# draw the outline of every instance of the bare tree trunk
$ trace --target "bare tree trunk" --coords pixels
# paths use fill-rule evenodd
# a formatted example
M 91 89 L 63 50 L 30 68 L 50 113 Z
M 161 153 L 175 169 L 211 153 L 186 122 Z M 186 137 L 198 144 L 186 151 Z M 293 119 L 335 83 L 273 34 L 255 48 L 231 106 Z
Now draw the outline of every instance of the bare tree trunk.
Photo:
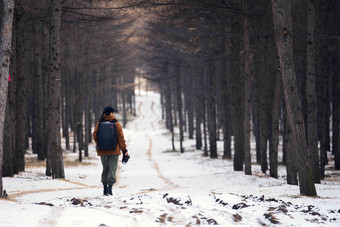
M 126 103 L 126 93 L 125 88 L 123 88 L 122 92 L 122 96 L 123 112 L 123 127 L 125 127 L 127 123 L 127 118 Z M 124 87 L 124 83 L 123 81 L 123 85 Z
M 84 148 L 84 156 L 87 157 L 89 156 L 89 151 L 88 147 L 89 143 L 89 134 L 91 134 L 91 130 L 90 115 L 91 115 L 90 110 L 90 101 L 89 78 L 89 68 L 88 70 L 86 66 L 85 75 L 85 89 L 84 87 L 85 93 L 85 101 L 84 105 L 85 105 L 84 109 L 85 123 L 85 136 L 84 143 L 85 141 Z M 88 60 L 87 59 L 86 65 L 88 64 Z
M 278 178 L 278 156 L 279 134 L 279 120 L 280 116 L 281 100 L 281 94 L 282 90 L 281 83 L 281 79 L 280 75 L 276 75 L 275 82 L 274 94 L 272 112 L 271 129 L 271 133 L 269 143 L 269 147 L 270 169 L 270 176 L 276 178 Z
M 339 66 L 340 54 L 338 51 L 337 54 L 337 69 L 339 70 L 336 70 L 333 76 L 333 109 L 332 107 L 333 113 L 333 124 L 332 131 L 333 129 L 332 142 L 333 144 L 332 149 L 334 156 L 334 166 L 336 170 L 340 170 L 340 127 L 339 129 L 340 123 L 340 98 L 339 100 L 340 94 L 340 77 Z
M 216 131 L 216 66 L 214 62 L 213 62 L 211 58 L 209 63 L 208 86 L 208 104 L 207 108 L 208 114 L 208 124 L 209 142 L 210 158 L 218 158 L 217 153 Z
M 193 100 L 195 96 L 193 94 L 193 90 L 194 86 L 192 86 L 193 81 L 196 79 L 193 74 L 192 70 L 190 70 L 189 75 L 185 77 L 185 87 L 186 89 L 184 90 L 185 96 L 185 105 L 187 109 L 188 121 L 188 127 L 189 139 L 193 139 L 194 131 L 194 100 Z
M 32 118 L 33 132 L 34 136 L 32 139 L 32 143 L 36 145 L 33 147 L 33 151 L 38 154 L 38 160 L 45 160 L 45 155 L 43 149 L 43 106 L 44 102 L 42 101 L 43 97 L 42 70 L 42 58 L 41 54 L 42 52 L 42 48 L 40 44 L 41 37 L 40 30 L 41 26 L 40 23 L 35 23 L 34 27 L 34 31 L 35 37 L 38 42 L 34 42 L 33 48 L 34 54 L 34 63 L 33 90 L 33 113 Z
M 65 139 L 65 150 L 69 150 L 69 124 L 68 111 L 69 113 L 69 81 L 68 70 L 67 66 L 64 66 L 62 70 L 62 96 L 63 98 L 62 107 L 64 107 L 62 112 L 63 116 L 62 121 L 62 128 L 63 136 Z M 65 43 L 64 46 L 64 57 L 65 61 L 69 61 L 68 57 L 69 47 L 67 43 Z
M 175 151 L 174 134 L 173 116 L 172 115 L 172 102 L 171 87 L 171 83 L 167 83 L 166 88 L 166 102 L 167 108 L 166 108 L 168 113 L 169 123 L 169 128 L 171 133 L 172 149 L 174 151 Z
M 201 129 L 202 107 L 202 96 L 200 88 L 201 88 L 202 80 L 202 72 L 201 70 L 197 70 L 198 76 L 197 74 L 198 79 L 196 79 L 192 82 L 194 83 L 195 97 L 196 97 L 194 101 L 195 103 L 195 133 L 196 145 L 196 149 L 200 150 L 202 147 L 202 133 Z
M 11 42 L 12 36 L 13 19 L 14 7 L 14 0 L 2 0 L 1 5 L 0 26 L 0 63 L 1 61 L 0 68 L 0 197 L 3 197 L 2 169 L 3 159 L 3 141 L 4 125 L 7 101 L 8 81 L 10 57 Z
M 243 103 L 244 99 L 242 97 L 244 96 L 240 68 L 240 42 L 239 38 L 235 36 L 236 37 L 232 37 L 232 45 L 231 49 L 232 63 L 231 78 L 230 82 L 231 86 L 231 93 L 233 128 L 234 142 L 234 171 L 243 171 L 244 147 L 244 139 L 243 116 Z M 236 34 L 240 33 L 240 29 L 239 18 L 235 17 L 232 24 L 232 33 Z
M 79 88 L 78 105 L 78 110 L 76 118 L 77 120 L 78 142 L 79 160 L 81 163 L 82 159 L 82 152 L 84 149 L 84 132 L 83 127 L 84 107 L 84 99 L 85 95 L 84 86 L 83 80 L 84 82 L 84 72 L 82 69 L 79 74 L 79 79 L 78 84 Z
M 79 140 L 79 132 L 78 128 L 79 114 L 79 78 L 78 71 L 76 70 L 74 70 L 73 83 L 73 126 L 73 135 L 74 133 L 73 140 L 73 153 L 76 153 L 77 151 L 77 143 Z
M 76 131 L 77 129 L 78 141 L 78 150 L 79 154 L 78 158 L 79 162 L 82 162 L 82 145 L 81 147 L 82 139 L 82 124 L 79 122 L 82 121 L 82 117 L 81 116 L 81 120 L 77 122 L 77 127 Z
M 60 32 L 61 10 L 61 0 L 52 0 L 51 11 L 50 39 L 50 79 L 49 83 L 50 87 L 49 117 L 49 154 L 51 155 L 52 167 L 52 178 L 65 178 L 64 172 L 63 157 L 61 146 L 60 133 L 60 91 L 61 91 L 60 87 L 61 83 L 60 74 Z
M 330 39 L 327 37 L 322 39 L 317 43 L 319 47 L 315 49 L 318 51 L 318 62 L 316 66 L 318 70 L 318 75 L 315 77 L 316 81 L 317 103 L 318 103 L 317 111 L 318 115 L 318 136 L 320 143 L 320 177 L 321 181 L 324 177 L 325 171 L 325 166 L 328 162 L 327 155 L 327 134 L 329 134 L 328 126 L 329 122 L 329 113 L 327 109 L 329 108 L 328 102 L 329 102 L 328 92 L 329 86 L 328 88 L 330 69 L 329 53 L 330 43 Z M 329 35 L 329 30 L 331 30 L 330 23 L 331 25 L 330 18 L 331 7 L 332 1 L 322 0 L 318 0 L 317 3 L 318 3 L 317 8 L 319 12 L 318 19 L 318 25 L 317 29 L 319 33 Z
M 259 117 L 260 96 L 259 93 L 260 90 L 259 85 L 259 77 L 263 75 L 260 73 L 256 73 L 256 71 L 258 71 L 260 64 L 260 60 L 257 60 L 255 64 L 254 76 L 253 83 L 253 97 L 252 108 L 253 132 L 255 137 L 256 147 L 256 163 L 259 164 L 261 163 L 260 142 L 260 136 Z M 256 55 L 257 59 L 261 59 L 257 56 Z
M 207 101 L 207 97 L 206 92 L 202 92 L 202 115 L 203 129 L 204 139 L 203 137 L 204 143 L 204 156 L 207 157 L 208 157 L 208 153 L 207 136 Z M 206 89 L 203 89 L 207 86 L 206 83 L 206 69 L 204 69 L 203 72 L 203 80 L 201 84 L 201 89 L 202 91 L 206 91 Z
M 298 169 L 300 192 L 302 195 L 313 196 L 317 195 L 315 187 L 311 168 L 309 163 L 305 129 L 301 106 L 301 102 L 299 98 L 296 81 L 296 78 L 293 60 L 292 26 L 292 17 L 291 2 L 282 0 L 272 0 L 272 4 L 274 24 L 276 43 L 280 61 L 280 65 L 283 87 L 287 112 L 287 116 L 292 136 L 292 149 L 296 161 L 296 165 Z
M 251 82 L 252 80 L 250 72 L 250 51 L 249 36 L 248 13 L 248 4 L 247 0 L 243 0 L 243 46 L 244 68 L 244 102 L 244 117 L 243 121 L 244 133 L 244 152 L 245 174 L 248 175 L 252 175 L 251 166 L 250 142 L 250 115 L 251 97 L 250 99 Z
M 183 128 L 184 120 L 183 122 L 182 97 L 182 88 L 181 84 L 180 65 L 176 65 L 175 75 L 176 79 L 176 90 L 177 104 L 178 110 L 177 108 L 178 114 L 179 125 L 180 137 L 180 152 L 183 153 L 184 153 L 183 143 L 184 137 L 183 133 Z
M 266 71 L 264 63 L 262 66 L 261 64 L 261 72 L 259 76 L 259 86 L 258 93 L 259 97 L 258 116 L 258 121 L 259 151 L 261 166 L 261 171 L 265 174 L 268 168 L 268 163 L 267 159 L 268 157 L 267 153 L 268 131 L 268 117 L 267 113 L 268 109 L 268 105 L 267 98 L 269 90 L 268 84 L 269 82 L 268 74 Z M 266 62 L 266 57 L 261 58 Z M 267 54 L 267 50 L 266 46 L 264 49 Z M 268 45 L 265 42 L 264 45 Z
M 16 133 L 16 154 L 15 152 L 16 159 L 14 164 L 16 172 L 20 172 L 25 170 L 25 144 L 26 122 L 26 86 L 25 63 L 25 44 L 24 46 L 25 41 L 24 37 L 25 37 L 23 21 L 19 19 L 18 23 L 16 25 L 16 35 L 17 33 L 16 42 L 16 69 L 17 79 L 16 102 L 16 112 L 17 116 Z M 21 5 L 16 1 L 17 12 L 23 13 L 21 9 Z M 22 16 L 20 13 L 20 17 Z
M 222 122 L 223 138 L 224 146 L 223 159 L 230 159 L 232 158 L 231 149 L 231 133 L 232 123 L 231 119 L 230 102 L 230 92 L 229 79 L 230 75 L 229 68 L 229 60 L 228 62 L 225 58 L 221 58 L 223 59 L 222 66 L 222 71 L 221 80 L 220 82 L 222 86 L 221 85 L 222 92 L 221 90 L 222 100 Z
M 307 38 L 306 61 L 306 91 L 305 89 L 307 100 L 307 128 L 308 132 L 307 134 L 308 148 L 309 158 L 311 162 L 311 166 L 314 180 L 315 183 L 320 183 L 320 171 L 319 164 L 318 145 L 317 122 L 317 100 L 315 86 L 315 23 L 315 4 L 316 6 L 315 0 L 308 0 L 307 13 Z
M 44 155 L 46 159 L 46 175 L 51 176 L 51 160 L 47 157 L 48 153 L 49 128 L 48 116 L 49 112 L 49 61 L 49 32 L 48 23 L 42 23 L 42 27 L 41 30 L 43 39 L 42 40 L 42 73 L 43 79 L 42 77 L 43 91 L 43 96 L 42 100 L 44 104 L 43 107 L 43 120 L 41 123 L 43 126 L 43 145 Z M 43 6 L 48 8 L 49 4 L 50 3 L 46 2 L 45 2 Z
M 70 96 L 70 79 L 69 70 L 67 69 L 65 69 L 65 76 L 64 74 L 65 80 L 65 123 L 65 127 L 63 131 L 65 130 L 65 136 L 66 150 L 70 150 L 70 137 L 69 133 L 70 119 L 70 101 L 71 103 Z
M 285 126 L 284 133 L 284 139 L 283 143 L 285 144 L 286 156 L 286 165 L 287 179 L 287 183 L 291 185 L 298 185 L 297 174 L 297 172 L 294 158 L 294 154 L 292 144 L 291 132 L 289 127 L 289 123 L 288 123 L 286 111 L 285 110 L 284 117 L 284 128 Z
M 9 74 L 11 75 L 11 81 L 8 85 L 7 104 L 6 110 L 5 121 L 3 149 L 4 149 L 3 153 L 3 157 L 2 176 L 5 177 L 9 176 L 11 177 L 15 174 L 14 170 L 15 150 L 15 138 L 16 132 L 15 134 L 16 116 L 15 108 L 16 102 L 15 104 L 16 82 L 17 78 L 15 67 L 16 69 L 16 61 L 15 57 L 16 47 L 15 42 L 16 44 L 16 36 L 14 32 L 13 32 L 12 36 L 10 56 Z M 13 30 L 15 27 L 16 21 L 14 19 L 13 24 Z

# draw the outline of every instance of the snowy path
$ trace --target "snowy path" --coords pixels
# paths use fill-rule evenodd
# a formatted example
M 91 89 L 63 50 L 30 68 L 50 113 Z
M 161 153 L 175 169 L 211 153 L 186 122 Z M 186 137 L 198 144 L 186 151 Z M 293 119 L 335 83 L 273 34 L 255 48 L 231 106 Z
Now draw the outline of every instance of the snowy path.
M 118 181 L 114 188 L 114 196 L 102 196 L 102 189 L 100 181 L 101 165 L 93 144 L 90 149 L 90 157 L 84 160 L 84 165 L 65 165 L 66 180 L 52 180 L 44 175 L 44 167 L 28 168 L 26 172 L 12 178 L 4 178 L 4 186 L 10 196 L 8 200 L 0 200 L 0 226 L 165 226 L 181 226 L 218 224 L 225 226 L 239 225 L 244 226 L 252 226 L 273 225 L 277 222 L 285 226 L 340 226 L 340 183 L 335 181 L 329 181 L 317 186 L 319 198 L 300 197 L 298 187 L 286 185 L 284 178 L 273 179 L 261 174 L 258 166 L 253 166 L 254 176 L 246 176 L 241 172 L 234 172 L 231 161 L 210 159 L 202 157 L 202 152 L 194 150 L 194 141 L 185 141 L 186 153 L 171 152 L 170 134 L 165 128 L 160 116 L 159 94 L 151 93 L 137 97 L 137 116 L 124 130 L 131 158 L 128 164 L 119 166 Z M 76 160 L 77 154 L 67 152 L 65 156 L 67 160 Z M 218 150 L 223 150 L 220 142 Z M 285 175 L 282 168 L 280 174 Z

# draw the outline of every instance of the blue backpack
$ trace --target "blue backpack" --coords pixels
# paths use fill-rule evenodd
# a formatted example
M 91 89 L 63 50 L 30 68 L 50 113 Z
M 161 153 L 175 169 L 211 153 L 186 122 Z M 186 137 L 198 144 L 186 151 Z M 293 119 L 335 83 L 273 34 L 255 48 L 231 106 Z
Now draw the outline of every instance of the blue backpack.
M 117 146 L 117 127 L 115 123 L 117 120 L 113 119 L 115 120 L 109 121 L 104 121 L 99 123 L 98 131 L 97 133 L 98 143 L 97 141 L 98 149 L 101 150 L 115 150 Z

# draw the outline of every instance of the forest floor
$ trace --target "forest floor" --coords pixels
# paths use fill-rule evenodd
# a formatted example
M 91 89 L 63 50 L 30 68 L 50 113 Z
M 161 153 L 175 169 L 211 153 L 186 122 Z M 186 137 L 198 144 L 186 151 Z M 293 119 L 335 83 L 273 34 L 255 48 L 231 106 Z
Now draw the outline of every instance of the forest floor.
M 299 187 L 286 184 L 285 170 L 283 166 L 279 167 L 279 179 L 274 179 L 260 172 L 260 166 L 254 163 L 252 167 L 253 175 L 248 177 L 242 172 L 233 172 L 233 161 L 220 159 L 214 160 L 202 156 L 203 152 L 195 149 L 193 139 L 184 142 L 185 153 L 171 152 L 171 135 L 166 129 L 160 115 L 159 94 L 150 93 L 136 96 L 138 108 L 136 118 L 130 122 L 124 130 L 131 158 L 127 165 L 119 165 L 118 180 L 113 189 L 114 196 L 103 196 L 100 180 L 101 170 L 100 158 L 96 155 L 94 143 L 90 147 L 90 155 L 81 163 L 77 161 L 78 154 L 68 151 L 64 151 L 65 172 L 66 180 L 52 179 L 44 175 L 45 169 L 45 162 L 38 162 L 34 154 L 26 154 L 26 171 L 11 178 L 4 178 L 4 186 L 9 198 L 0 200 L 0 226 L 148 226 L 175 226 L 210 225 L 218 224 L 224 226 L 240 225 L 245 226 L 340 226 L 340 185 L 339 172 L 331 169 L 332 159 L 326 171 L 327 178 L 320 184 L 316 185 L 318 197 L 299 196 Z M 218 141 L 219 150 L 222 151 L 223 143 Z M 252 142 L 252 150 L 256 147 Z

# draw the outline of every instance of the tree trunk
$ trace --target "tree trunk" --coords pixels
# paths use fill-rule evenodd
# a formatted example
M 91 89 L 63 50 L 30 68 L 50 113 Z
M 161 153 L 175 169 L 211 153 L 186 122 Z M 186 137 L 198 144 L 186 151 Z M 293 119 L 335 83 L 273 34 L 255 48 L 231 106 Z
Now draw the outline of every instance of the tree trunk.
M 127 118 L 126 103 L 126 92 L 124 88 L 122 92 L 122 96 L 123 112 L 123 127 L 125 127 L 127 123 Z M 124 87 L 124 84 L 123 85 Z
M 327 37 L 321 37 L 321 39 L 318 43 L 318 47 L 316 49 L 318 52 L 318 63 L 316 64 L 318 75 L 315 77 L 316 81 L 316 85 L 317 101 L 318 105 L 317 109 L 318 117 L 318 136 L 320 143 L 320 177 L 321 181 L 324 177 L 325 171 L 325 166 L 328 162 L 327 157 L 327 134 L 329 134 L 328 127 L 329 120 L 328 105 L 329 100 L 328 93 L 329 92 L 328 88 L 330 69 L 329 53 L 330 43 L 330 39 Z M 329 35 L 329 30 L 331 30 L 330 23 L 331 25 L 330 18 L 331 7 L 332 1 L 319 0 L 317 7 L 319 13 L 318 18 L 318 25 L 317 29 L 320 34 L 324 34 Z
M 171 133 L 172 149 L 174 151 L 175 151 L 175 147 L 174 138 L 175 137 L 174 132 L 173 118 L 172 111 L 172 100 L 171 87 L 171 83 L 166 83 L 166 102 L 167 108 L 166 108 L 168 113 L 169 123 L 169 128 Z
M 207 109 L 208 113 L 208 122 L 209 142 L 210 158 L 218 158 L 217 152 L 216 131 L 216 67 L 215 63 L 211 59 L 209 63 L 208 88 L 208 105 Z
M 61 90 L 60 88 L 61 84 L 60 73 L 60 32 L 61 10 L 61 0 L 53 0 L 51 6 L 51 13 L 50 36 L 50 79 L 49 83 L 50 87 L 49 118 L 49 154 L 51 155 L 52 167 L 52 178 L 65 178 L 64 172 L 63 157 L 61 146 L 60 133 L 60 94 Z
M 233 124 L 234 146 L 234 171 L 243 171 L 244 147 L 244 138 L 243 115 L 243 103 L 244 99 L 240 97 L 244 96 L 242 83 L 243 84 L 240 71 L 240 41 L 238 37 L 234 36 L 232 38 L 231 57 L 232 61 L 231 78 L 230 82 L 231 86 L 231 90 L 232 114 Z M 232 34 L 240 34 L 240 29 L 239 18 L 235 17 L 235 18 L 232 24 Z
M 266 173 L 268 166 L 267 158 L 268 158 L 267 152 L 268 132 L 268 120 L 269 116 L 267 114 L 268 109 L 268 105 L 267 98 L 269 90 L 268 83 L 269 79 L 268 77 L 268 73 L 266 72 L 265 65 L 261 65 L 262 68 L 259 77 L 259 86 L 258 93 L 259 97 L 258 102 L 259 100 L 258 113 L 258 136 L 260 161 L 261 165 L 261 172 Z M 262 58 L 266 63 L 266 58 Z M 266 48 L 265 49 L 265 53 L 267 53 Z M 268 44 L 263 44 L 266 45 Z
M 85 119 L 85 134 L 84 143 L 85 141 L 84 148 L 84 156 L 87 157 L 89 156 L 89 146 L 88 146 L 90 142 L 89 139 L 89 134 L 91 134 L 91 125 L 90 114 L 91 116 L 90 107 L 90 101 L 89 78 L 89 69 L 86 68 L 85 73 L 85 89 L 84 87 L 85 93 L 84 113 Z M 86 65 L 88 64 L 88 60 L 87 59 Z
M 185 93 L 185 100 L 188 118 L 188 129 L 189 139 L 193 139 L 194 131 L 194 102 L 193 98 L 196 97 L 193 95 L 193 91 L 194 85 L 193 87 L 191 83 L 193 83 L 196 78 L 194 76 L 192 70 L 190 70 L 189 75 L 185 77 L 185 88 L 186 86 Z
M 178 119 L 179 123 L 180 139 L 180 152 L 183 153 L 184 153 L 183 142 L 184 138 L 183 131 L 183 127 L 184 121 L 183 123 L 182 97 L 182 91 L 180 69 L 180 65 L 177 65 L 176 68 L 175 72 L 176 82 L 176 91 L 177 103 Z
M 78 71 L 76 70 L 74 70 L 73 81 L 73 93 L 72 91 L 73 97 L 73 114 L 72 112 L 73 120 L 73 126 L 72 124 L 73 130 L 73 135 L 74 133 L 73 140 L 73 153 L 76 153 L 77 151 L 77 142 L 79 141 L 79 137 L 78 135 L 79 131 L 78 130 L 79 112 L 79 91 L 79 78 Z
M 291 185 L 298 185 L 297 174 L 297 172 L 295 162 L 293 149 L 292 144 L 291 132 L 289 126 L 289 124 L 287 120 L 286 108 L 285 107 L 284 120 L 284 128 L 285 126 L 284 133 L 284 140 L 283 142 L 285 146 L 286 154 L 287 159 L 286 160 L 287 183 Z
M 203 88 L 207 87 L 206 78 L 206 69 L 204 69 L 203 72 L 203 79 L 201 84 L 201 88 L 200 90 L 205 92 L 202 92 L 202 114 L 203 130 L 204 138 L 203 136 L 204 144 L 204 156 L 207 157 L 208 157 L 208 153 L 207 138 L 207 101 L 206 89 Z
M 82 139 L 82 125 L 79 120 L 77 126 L 78 143 L 78 150 L 79 154 L 78 158 L 79 162 L 82 162 L 82 145 L 81 147 Z
M 249 36 L 248 13 L 248 4 L 247 0 L 243 0 L 243 46 L 244 68 L 244 106 L 244 117 L 243 121 L 244 133 L 244 152 L 245 174 L 248 175 L 252 175 L 251 166 L 250 141 L 250 110 L 251 102 L 250 104 L 251 98 L 250 99 L 251 82 L 252 80 L 250 72 L 250 51 Z
M 33 48 L 34 54 L 34 61 L 33 92 L 33 106 L 32 125 L 34 137 L 32 139 L 32 143 L 36 145 L 33 148 L 33 152 L 38 154 L 38 160 L 44 160 L 45 156 L 43 148 L 43 106 L 44 102 L 42 101 L 43 97 L 42 70 L 42 55 L 41 57 L 42 49 L 40 43 L 34 42 Z M 34 32 L 36 40 L 41 41 L 41 36 L 40 32 L 41 24 L 37 22 L 34 26 Z
M 311 166 L 314 180 L 315 183 L 320 183 L 320 174 L 319 163 L 318 146 L 317 123 L 317 100 L 315 86 L 315 23 L 315 0 L 308 0 L 307 15 L 307 37 L 306 60 L 306 86 L 307 110 L 307 128 L 308 132 L 307 134 L 308 148 L 308 152 L 309 158 L 311 162 Z
M 25 40 L 24 25 L 22 20 L 19 20 L 15 27 L 17 36 L 16 39 L 16 72 L 17 78 L 16 101 L 16 113 L 17 117 L 16 128 L 16 151 L 15 155 L 16 157 L 14 165 L 15 167 L 15 172 L 20 172 L 25 170 L 25 144 L 26 122 L 26 89 L 25 60 L 26 62 L 25 55 L 25 46 L 24 44 Z M 19 12 L 22 10 L 18 9 L 15 11 Z M 20 8 L 20 5 L 16 6 L 16 7 Z
M 78 105 L 78 110 L 77 115 L 75 119 L 77 119 L 78 143 L 79 157 L 79 161 L 82 161 L 82 152 L 84 149 L 84 133 L 83 126 L 84 106 L 84 100 L 85 96 L 84 83 L 83 84 L 84 78 L 84 72 L 82 69 L 79 74 L 79 79 L 78 84 L 79 88 Z
M 10 52 L 11 47 L 12 31 L 13 22 L 14 4 L 14 0 L 2 0 L 0 9 L 2 10 L 0 17 L 0 51 L 0 63 L 1 61 L 0 68 L 0 102 L 0 197 L 3 197 L 2 168 L 3 160 L 3 141 L 4 125 L 6 109 L 7 101 L 8 82 L 9 74 Z
M 16 82 L 17 78 L 15 67 L 16 69 L 16 61 L 15 57 L 16 51 L 16 36 L 13 32 L 11 44 L 10 58 L 9 73 L 11 76 L 11 82 L 9 82 L 8 86 L 7 103 L 5 121 L 3 149 L 4 149 L 3 156 L 2 176 L 5 177 L 9 176 L 11 177 L 15 174 L 14 170 L 15 150 L 15 138 L 16 132 L 15 134 L 16 116 L 15 108 L 16 102 L 15 104 Z M 13 24 L 13 28 L 15 28 L 16 21 L 14 20 Z
M 202 80 L 202 71 L 200 70 L 197 71 L 198 75 L 197 74 L 198 79 L 193 80 L 194 85 L 195 95 L 196 98 L 194 99 L 195 105 L 195 133 L 196 145 L 196 149 L 200 150 L 202 147 L 202 133 L 201 129 L 202 107 L 202 96 L 200 88 L 201 88 Z
M 70 96 L 70 79 L 69 70 L 67 69 L 65 69 L 65 76 L 64 74 L 65 82 L 65 90 L 64 88 L 65 94 L 65 121 L 64 125 L 65 135 L 66 150 L 70 150 L 70 137 L 69 133 L 70 119 L 70 101 L 71 103 Z
M 333 112 L 332 117 L 333 115 L 333 124 L 332 131 L 333 129 L 332 142 L 333 144 L 332 149 L 334 156 L 334 166 L 336 170 L 340 170 L 340 128 L 339 130 L 340 122 L 340 76 L 339 67 L 340 53 L 336 53 L 337 55 L 337 69 L 333 75 L 333 109 L 332 107 Z
M 253 93 L 252 112 L 253 132 L 255 137 L 256 149 L 256 163 L 259 164 L 261 163 L 260 142 L 260 136 L 259 117 L 259 109 L 260 101 L 259 89 L 260 91 L 259 84 L 259 77 L 262 76 L 260 72 L 258 73 L 257 74 L 260 64 L 260 53 L 259 56 L 255 57 L 259 60 L 255 62 L 254 70 L 253 89 Z
M 281 99 L 281 79 L 280 75 L 276 75 L 275 82 L 274 96 L 273 100 L 272 111 L 271 130 L 271 134 L 269 142 L 269 148 L 270 170 L 270 176 L 276 178 L 278 178 L 278 156 L 279 134 L 279 121 L 280 117 Z
M 43 79 L 42 77 L 43 91 L 43 119 L 42 123 L 43 127 L 43 145 L 44 155 L 46 158 L 46 174 L 51 177 L 51 163 L 49 159 L 47 159 L 48 152 L 49 128 L 48 116 L 49 108 L 49 53 L 49 29 L 47 24 L 43 23 L 42 22 L 42 26 L 41 30 L 43 39 L 42 40 L 42 71 Z M 42 6 L 47 7 L 48 7 L 50 3 L 46 3 Z
M 62 96 L 64 97 L 63 105 L 61 106 L 64 106 L 62 128 L 63 132 L 63 136 L 65 139 L 65 149 L 68 150 L 70 149 L 69 140 L 69 115 L 68 117 L 69 111 L 69 77 L 68 70 L 67 66 L 64 66 L 62 74 L 63 86 L 63 92 Z M 69 61 L 68 56 L 69 51 L 68 49 L 69 47 L 67 43 L 65 43 L 64 46 L 64 59 L 65 61 Z
M 223 159 L 232 159 L 231 148 L 231 133 L 232 123 L 231 119 L 230 102 L 230 92 L 229 79 L 230 75 L 229 68 L 229 60 L 228 62 L 225 58 L 221 58 L 223 59 L 222 66 L 222 71 L 221 80 L 220 82 L 222 86 L 221 85 L 222 92 L 221 90 L 222 100 L 222 123 L 224 151 L 223 152 Z
M 277 49 L 278 52 L 285 100 L 287 112 L 287 117 L 290 129 L 291 130 L 292 146 L 293 155 L 296 160 L 296 165 L 298 169 L 300 192 L 302 195 L 313 196 L 317 195 L 313 179 L 312 171 L 309 163 L 304 122 L 302 114 L 301 104 L 298 93 L 293 58 L 292 27 L 292 16 L 291 3 L 290 1 L 276 0 L 272 0 L 273 17 L 274 21 L 275 34 Z

